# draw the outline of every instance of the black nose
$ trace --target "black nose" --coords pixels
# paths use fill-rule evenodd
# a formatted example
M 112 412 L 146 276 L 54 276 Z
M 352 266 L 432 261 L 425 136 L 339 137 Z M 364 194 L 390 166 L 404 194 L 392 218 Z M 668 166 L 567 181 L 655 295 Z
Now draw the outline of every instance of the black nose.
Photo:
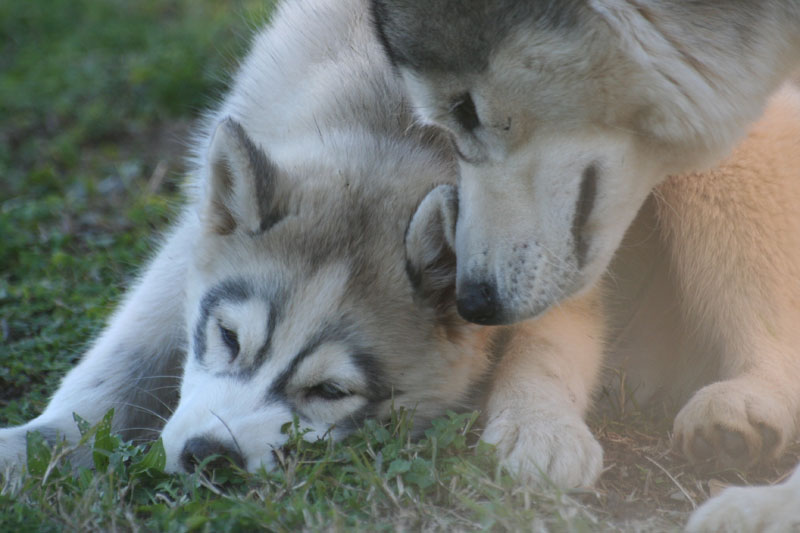
M 460 315 L 465 319 L 471 322 L 483 325 L 494 325 L 502 323 L 502 309 L 499 302 L 497 292 L 494 285 L 486 282 L 467 282 L 457 289 L 457 308 Z
M 212 438 L 202 437 L 195 437 L 188 440 L 185 444 L 180 457 L 181 464 L 187 472 L 194 472 L 195 468 L 199 465 L 206 459 L 214 455 L 219 456 L 209 462 L 206 466 L 207 470 L 212 470 L 229 467 L 232 463 L 243 469 L 245 465 L 242 455 L 231 446 Z

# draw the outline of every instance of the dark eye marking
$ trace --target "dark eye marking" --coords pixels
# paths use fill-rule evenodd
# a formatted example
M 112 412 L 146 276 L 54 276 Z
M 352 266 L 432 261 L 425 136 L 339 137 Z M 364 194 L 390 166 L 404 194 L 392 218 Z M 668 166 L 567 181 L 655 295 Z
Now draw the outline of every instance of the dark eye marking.
M 376 357 L 359 345 L 353 319 L 346 316 L 335 322 L 330 322 L 320 328 L 319 332 L 308 340 L 306 344 L 295 356 L 288 366 L 274 381 L 266 393 L 265 398 L 267 403 L 278 402 L 291 403 L 287 391 L 289 384 L 301 363 L 310 356 L 324 343 L 335 342 L 350 346 L 351 357 L 360 370 L 366 382 L 366 387 L 357 391 L 349 390 L 329 380 L 320 382 L 311 387 L 304 388 L 299 392 L 304 398 L 330 400 L 343 398 L 347 396 L 359 395 L 373 402 L 390 398 L 392 389 L 385 379 L 384 372 Z
M 593 209 L 597 193 L 597 184 L 599 171 L 596 163 L 592 163 L 584 169 L 572 224 L 572 233 L 575 252 L 579 268 L 583 268 L 585 262 L 589 244 L 586 239 L 584 232 L 586 224 Z
M 453 117 L 461 127 L 468 131 L 472 131 L 480 125 L 480 120 L 473 100 L 469 92 L 459 96 L 454 100 L 450 110 Z
M 220 302 L 224 301 L 229 302 L 240 302 L 245 300 L 253 295 L 253 290 L 249 283 L 242 279 L 238 278 L 233 278 L 222 282 L 207 293 L 203 298 L 200 305 L 200 316 L 196 324 L 193 337 L 195 357 L 197 358 L 198 362 L 203 363 L 206 350 L 206 329 L 212 310 L 218 306 Z
M 230 351 L 231 355 L 231 362 L 236 359 L 239 353 L 240 349 L 237 334 L 233 331 L 225 327 L 220 324 L 219 327 L 220 327 L 221 337 L 224 343 Z
M 307 389 L 305 393 L 306 397 L 310 399 L 320 399 L 330 401 L 338 400 L 353 395 L 353 393 L 344 389 L 335 383 L 330 381 L 325 381 Z

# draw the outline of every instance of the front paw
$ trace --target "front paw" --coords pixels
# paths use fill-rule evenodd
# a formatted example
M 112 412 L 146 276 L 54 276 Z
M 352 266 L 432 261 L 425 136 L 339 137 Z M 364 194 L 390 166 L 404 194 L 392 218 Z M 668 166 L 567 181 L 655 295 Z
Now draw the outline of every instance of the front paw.
M 738 379 L 711 384 L 699 390 L 677 415 L 674 424 L 675 446 L 693 461 L 715 460 L 718 465 L 725 467 L 748 467 L 760 461 L 772 460 L 781 455 L 795 430 L 794 419 L 785 402 L 781 402 L 769 389 L 747 379 Z
M 688 533 L 723 532 L 731 533 L 738 532 L 760 532 L 775 533 L 787 531 L 800 531 L 800 508 L 797 504 L 800 499 L 800 468 L 789 481 L 781 485 L 756 487 L 729 487 L 717 496 L 709 500 L 693 513 L 686 528 Z
M 22 474 L 27 470 L 28 460 L 28 436 L 32 433 L 38 433 L 46 447 L 51 450 L 63 442 L 65 431 L 53 425 L 39 424 L 33 422 L 20 426 L 0 429 L 0 476 L 9 476 L 14 477 Z M 72 452 L 69 456 L 74 466 L 89 464 L 86 459 L 88 453 L 76 454 Z M 77 429 L 72 431 L 77 433 Z M 73 441 L 77 440 L 77 436 Z
M 26 436 L 27 432 L 18 427 L 0 430 L 0 477 L 21 473 L 26 462 L 27 448 L 27 441 Z
M 548 481 L 562 488 L 572 488 L 592 485 L 602 472 L 603 458 L 602 448 L 581 418 L 573 413 L 529 413 L 522 410 L 506 409 L 491 417 L 482 436 L 482 440 L 495 445 L 502 464 L 529 482 L 543 484 Z

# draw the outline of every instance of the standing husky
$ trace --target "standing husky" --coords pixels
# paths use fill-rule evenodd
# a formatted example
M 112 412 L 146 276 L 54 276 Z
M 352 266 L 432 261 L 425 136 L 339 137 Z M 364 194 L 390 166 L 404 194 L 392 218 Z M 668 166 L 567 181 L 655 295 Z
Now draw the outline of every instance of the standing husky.
M 396 68 L 420 121 L 450 131 L 459 156 L 461 213 L 457 227 L 458 303 L 462 316 L 483 324 L 509 323 L 538 315 L 550 306 L 595 284 L 605 272 L 626 231 L 652 189 L 669 175 L 694 170 L 720 160 L 762 113 L 768 98 L 800 63 L 800 3 L 794 0 L 745 1 L 581 0 L 371 0 L 377 34 Z
M 708 176 L 664 177 L 707 165 L 723 157 L 763 110 L 768 98 L 800 63 L 800 3 L 793 0 L 672 2 L 657 0 L 434 0 L 371 0 L 376 32 L 403 82 L 420 121 L 450 131 L 460 160 L 460 212 L 456 234 L 458 310 L 463 317 L 481 324 L 508 323 L 537 315 L 568 297 L 580 299 L 603 275 L 638 211 L 639 216 L 629 234 L 653 240 L 666 263 L 666 289 L 650 282 L 641 284 L 650 293 L 621 331 L 639 331 L 649 342 L 613 342 L 613 346 L 644 360 L 651 386 L 668 366 L 654 363 L 659 351 L 701 371 L 712 361 L 718 370 L 710 379 L 722 380 L 700 389 L 675 419 L 675 442 L 692 460 L 712 457 L 742 465 L 778 455 L 796 431 L 800 414 L 800 221 L 797 217 L 800 143 L 797 93 L 784 88 L 765 126 L 754 130 L 745 148 L 721 171 Z M 636 276 L 623 252 L 621 275 L 614 275 L 614 290 Z M 666 308 L 657 307 L 657 292 L 674 295 Z M 786 151 L 777 167 L 763 155 Z M 784 491 L 800 501 L 797 480 Z M 566 359 L 588 356 L 564 353 Z M 741 172 L 753 163 L 757 171 Z
M 723 171 L 704 176 L 664 177 L 705 166 L 723 157 L 765 108 L 767 100 L 800 64 L 800 2 L 793 0 L 744 1 L 582 0 L 371 0 L 376 32 L 402 81 L 419 120 L 450 132 L 460 161 L 460 210 L 456 233 L 458 311 L 465 318 L 481 324 L 504 324 L 535 316 L 567 298 L 581 299 L 602 277 L 632 222 L 639 215 L 629 233 L 654 240 L 666 267 L 652 266 L 667 284 L 641 283 L 651 294 L 621 329 L 651 335 L 650 343 L 613 342 L 613 346 L 640 358 L 664 351 L 701 371 L 712 361 L 718 371 L 707 377 L 718 381 L 700 389 L 675 419 L 675 442 L 692 460 L 712 457 L 742 465 L 780 454 L 796 430 L 800 413 L 800 222 L 797 217 L 800 143 L 796 92 L 787 88 L 777 97 L 767 125 L 752 131 L 748 148 L 733 157 Z M 621 258 L 623 277 L 613 276 L 614 291 L 637 272 Z M 777 167 L 761 154 L 786 150 Z M 659 291 L 673 302 L 663 309 L 655 305 Z M 668 369 L 649 363 L 652 377 Z M 754 163 L 756 172 L 741 172 Z

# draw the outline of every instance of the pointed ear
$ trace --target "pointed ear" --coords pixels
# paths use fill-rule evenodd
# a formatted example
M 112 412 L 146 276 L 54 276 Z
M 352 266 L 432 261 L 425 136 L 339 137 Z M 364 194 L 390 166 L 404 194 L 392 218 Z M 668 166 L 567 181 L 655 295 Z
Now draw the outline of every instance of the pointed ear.
M 458 215 L 458 196 L 456 187 L 452 185 L 440 185 L 427 194 L 412 217 L 407 230 L 405 240 L 407 273 L 416 293 L 420 299 L 440 313 L 444 313 L 455 304 L 456 257 L 454 250 L 455 227 Z
M 238 231 L 244 231 L 250 234 L 256 234 L 266 230 L 280 218 L 274 203 L 275 190 L 278 170 L 263 151 L 253 143 L 240 124 L 227 117 L 218 126 L 212 138 L 208 154 L 209 178 L 204 217 L 204 222 L 208 230 L 223 235 Z

